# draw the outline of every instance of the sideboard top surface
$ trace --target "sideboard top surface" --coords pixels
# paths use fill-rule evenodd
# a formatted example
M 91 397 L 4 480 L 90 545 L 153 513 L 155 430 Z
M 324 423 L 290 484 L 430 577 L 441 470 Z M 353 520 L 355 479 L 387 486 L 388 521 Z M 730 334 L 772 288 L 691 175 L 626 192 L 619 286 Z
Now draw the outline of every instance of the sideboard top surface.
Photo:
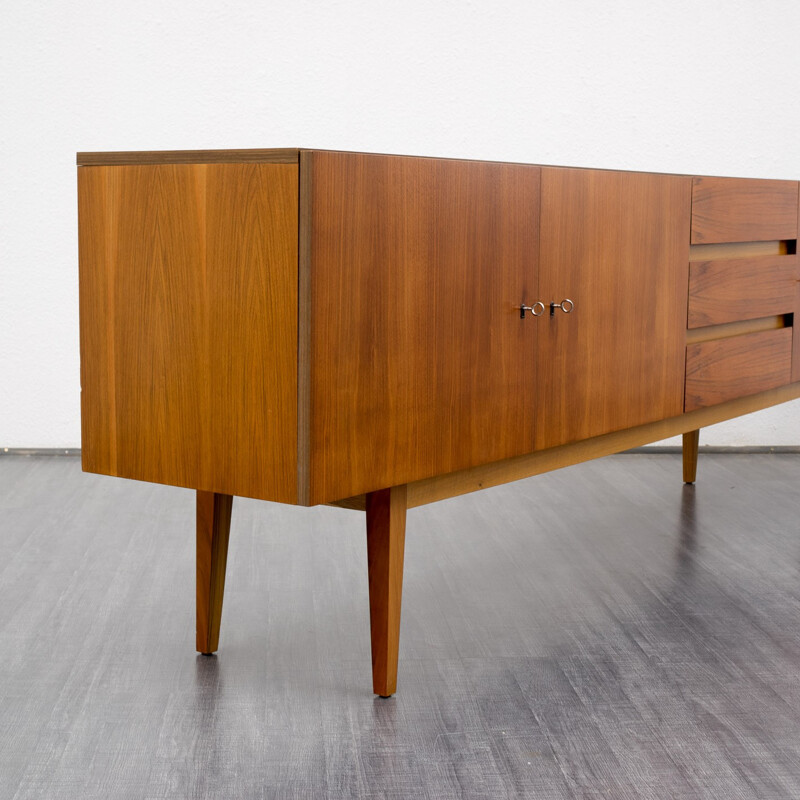
M 98 166 L 164 164 L 240 163 L 297 163 L 299 159 L 299 148 L 273 148 L 267 149 L 203 150 L 166 151 L 120 151 L 98 152 L 77 152 L 76 161 L 78 166 Z
M 77 166 L 94 166 L 170 164 L 237 163 L 299 163 L 300 153 L 317 152 L 349 152 L 360 155 L 376 155 L 400 158 L 434 158 L 438 160 L 484 163 L 499 163 L 574 169 L 590 169 L 596 171 L 646 173 L 654 175 L 665 174 L 687 177 L 712 177 L 697 173 L 661 173 L 648 170 L 623 170 L 611 167 L 603 168 L 584 167 L 577 165 L 556 165 L 534 164 L 530 162 L 510 162 L 487 159 L 472 159 L 402 154 L 369 153 L 357 151 L 340 151 L 321 148 L 296 148 L 283 148 L 137 151 L 118 151 L 76 152 L 76 162 Z M 740 178 L 745 176 L 715 176 L 714 177 L 735 177 Z M 789 184 L 792 179 L 780 180 Z M 746 176 L 751 179 L 759 176 Z

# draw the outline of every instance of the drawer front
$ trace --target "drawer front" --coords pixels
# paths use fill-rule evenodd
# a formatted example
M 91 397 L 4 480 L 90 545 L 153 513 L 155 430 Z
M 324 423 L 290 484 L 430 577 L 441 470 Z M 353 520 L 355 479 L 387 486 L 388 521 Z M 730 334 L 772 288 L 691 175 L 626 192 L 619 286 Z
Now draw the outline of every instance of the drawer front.
M 797 238 L 798 215 L 798 182 L 790 181 L 700 177 L 693 180 L 692 199 L 692 221 L 691 244 L 781 240 L 792 240 Z
M 688 328 L 695 328 L 794 312 L 797 281 L 797 260 L 791 256 L 775 256 L 766 258 L 745 258 L 729 260 L 693 262 L 690 266 L 688 316 Z
M 686 412 L 775 388 L 790 382 L 791 366 L 792 328 L 783 328 L 722 339 L 691 344 L 687 347 L 685 407 Z

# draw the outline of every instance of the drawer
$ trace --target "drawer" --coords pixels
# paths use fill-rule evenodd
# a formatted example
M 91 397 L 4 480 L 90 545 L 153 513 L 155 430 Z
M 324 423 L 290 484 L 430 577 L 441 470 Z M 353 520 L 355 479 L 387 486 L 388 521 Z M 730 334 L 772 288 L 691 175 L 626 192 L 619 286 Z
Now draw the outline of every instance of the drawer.
M 691 244 L 783 240 L 793 240 L 797 239 L 798 215 L 798 183 L 793 181 L 701 177 L 693 179 Z
M 687 345 L 686 370 L 685 408 L 687 412 L 767 390 L 790 383 L 791 375 L 792 327 L 788 327 Z
M 797 283 L 797 261 L 792 255 L 728 260 L 694 262 L 690 264 L 688 315 L 688 328 L 694 328 L 794 312 Z

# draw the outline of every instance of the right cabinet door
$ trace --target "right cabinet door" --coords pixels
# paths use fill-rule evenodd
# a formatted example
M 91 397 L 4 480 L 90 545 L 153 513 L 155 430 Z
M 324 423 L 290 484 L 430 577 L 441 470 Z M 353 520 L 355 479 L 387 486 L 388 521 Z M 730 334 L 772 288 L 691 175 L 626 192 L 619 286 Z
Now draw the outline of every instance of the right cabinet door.
M 539 297 L 548 309 L 537 321 L 537 367 L 536 448 L 543 449 L 681 414 L 683 410 L 691 192 L 690 177 L 578 169 L 543 168 L 541 174 L 541 208 L 539 278 Z M 575 304 L 570 312 L 549 305 L 566 299 Z

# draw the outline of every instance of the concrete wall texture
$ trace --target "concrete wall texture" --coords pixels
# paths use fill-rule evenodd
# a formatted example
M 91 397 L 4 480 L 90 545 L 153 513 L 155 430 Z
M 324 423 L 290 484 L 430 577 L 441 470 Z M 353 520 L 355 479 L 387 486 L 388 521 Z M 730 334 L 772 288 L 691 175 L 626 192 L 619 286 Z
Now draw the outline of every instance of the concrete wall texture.
M 80 442 L 75 151 L 300 146 L 655 171 L 800 179 L 800 106 L 798 99 L 800 5 L 784 0 L 646 3 L 622 0 L 594 3 L 571 0 L 379 2 L 333 0 L 278 2 L 123 0 L 115 3 L 29 0 L 0 7 L 0 447 L 75 447 Z M 718 444 L 800 444 L 800 405 L 793 403 L 707 430 L 701 441 Z

